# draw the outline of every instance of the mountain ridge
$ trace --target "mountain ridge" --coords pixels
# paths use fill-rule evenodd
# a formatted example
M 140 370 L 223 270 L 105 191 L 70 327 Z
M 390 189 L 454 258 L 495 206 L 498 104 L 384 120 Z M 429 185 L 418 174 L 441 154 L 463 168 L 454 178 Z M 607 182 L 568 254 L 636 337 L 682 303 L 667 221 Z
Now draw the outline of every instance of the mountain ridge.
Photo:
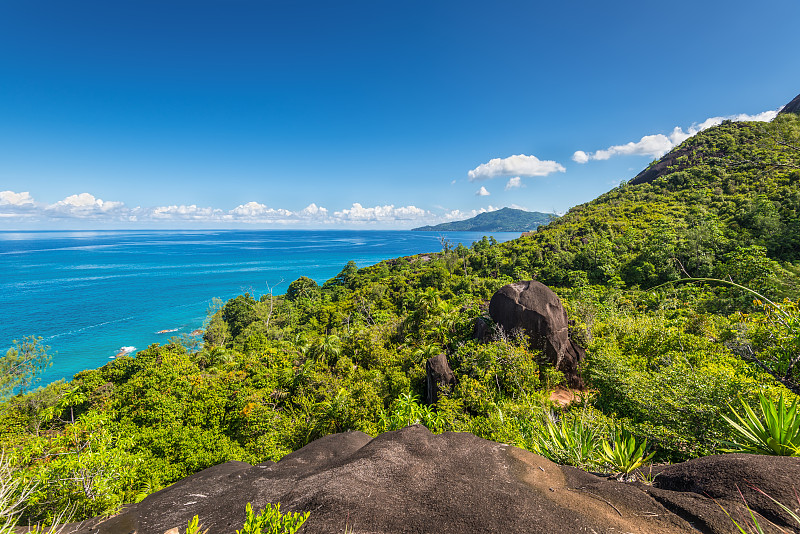
M 507 207 L 498 210 L 481 213 L 472 218 L 460 221 L 456 221 L 430 226 L 425 226 L 412 229 L 412 231 L 473 231 L 496 232 L 522 232 L 535 231 L 540 226 L 545 225 L 558 217 L 553 214 L 538 212 L 533 212 Z
M 787 104 L 780 110 L 779 114 L 796 114 L 800 115 L 800 93 L 796 97 Z

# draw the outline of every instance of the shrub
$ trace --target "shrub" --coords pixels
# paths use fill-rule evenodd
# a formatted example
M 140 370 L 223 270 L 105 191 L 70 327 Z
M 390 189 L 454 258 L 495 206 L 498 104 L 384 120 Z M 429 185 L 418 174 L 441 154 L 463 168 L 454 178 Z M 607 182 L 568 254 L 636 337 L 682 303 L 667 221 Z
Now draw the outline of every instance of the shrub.
M 744 415 L 734 412 L 732 417 L 722 414 L 723 418 L 734 430 L 740 440 L 729 443 L 731 448 L 723 449 L 723 452 L 745 452 L 755 454 L 786 456 L 800 456 L 800 417 L 798 417 L 798 398 L 790 406 L 786 405 L 782 392 L 777 403 L 759 393 L 760 406 L 763 417 L 757 416 L 750 406 L 740 399 Z
M 237 530 L 235 534 L 293 534 L 297 532 L 310 515 L 310 512 L 300 513 L 291 512 L 283 513 L 280 512 L 280 503 L 274 504 L 268 503 L 266 507 L 257 514 L 253 511 L 251 503 L 248 502 L 246 509 L 246 515 L 244 524 L 242 530 Z

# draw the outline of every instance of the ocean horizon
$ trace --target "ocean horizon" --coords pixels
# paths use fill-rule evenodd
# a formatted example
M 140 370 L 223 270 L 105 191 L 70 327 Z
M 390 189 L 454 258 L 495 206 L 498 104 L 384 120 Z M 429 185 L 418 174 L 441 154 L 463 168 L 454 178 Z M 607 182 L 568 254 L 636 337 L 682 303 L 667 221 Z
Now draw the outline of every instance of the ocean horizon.
M 171 336 L 188 334 L 203 327 L 206 313 L 214 298 L 226 300 L 246 292 L 256 295 L 284 293 L 291 282 L 303 275 L 321 283 L 339 273 L 350 259 L 361 268 L 391 258 L 441 250 L 441 238 L 467 246 L 487 235 L 503 242 L 520 236 L 519 232 L 420 232 L 397 230 L 202 230 L 60 230 L 0 231 L 0 271 L 5 274 L 0 282 L 0 303 L 7 319 L 0 324 L 0 346 L 4 351 L 25 336 L 41 336 L 52 357 L 52 366 L 42 374 L 39 386 L 62 378 L 68 380 L 80 370 L 100 367 L 122 352 L 134 353 L 154 343 L 167 343 Z

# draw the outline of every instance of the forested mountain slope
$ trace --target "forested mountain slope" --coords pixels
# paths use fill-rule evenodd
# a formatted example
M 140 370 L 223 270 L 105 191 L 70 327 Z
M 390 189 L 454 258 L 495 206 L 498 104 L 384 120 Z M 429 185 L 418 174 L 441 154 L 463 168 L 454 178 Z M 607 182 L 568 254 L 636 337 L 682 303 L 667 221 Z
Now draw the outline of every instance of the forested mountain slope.
M 503 251 L 501 270 L 510 274 L 514 268 L 523 269 L 547 284 L 570 285 L 584 282 L 649 287 L 686 275 L 729 277 L 740 283 L 764 287 L 767 276 L 795 280 L 773 262 L 778 262 L 793 273 L 797 272 L 795 264 L 800 258 L 800 115 L 780 114 L 772 123 L 727 122 L 697 134 L 643 171 L 632 180 L 588 203 L 574 207 L 568 213 L 537 233 L 500 246 Z

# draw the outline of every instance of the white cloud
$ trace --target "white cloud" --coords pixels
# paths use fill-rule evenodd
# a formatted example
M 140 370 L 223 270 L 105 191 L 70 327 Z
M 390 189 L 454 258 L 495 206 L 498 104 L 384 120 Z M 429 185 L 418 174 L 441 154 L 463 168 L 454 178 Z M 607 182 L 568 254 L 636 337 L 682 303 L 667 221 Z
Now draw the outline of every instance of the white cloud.
M 132 211 L 138 221 L 156 221 L 160 222 L 175 221 L 213 222 L 230 223 L 267 223 L 290 224 L 311 220 L 324 220 L 327 216 L 328 209 L 311 204 L 302 210 L 297 212 L 280 208 L 271 208 L 264 204 L 254 201 L 250 201 L 227 211 L 222 209 L 210 207 L 200 207 L 196 205 L 177 205 L 163 206 L 147 209 L 137 208 Z
M 490 194 L 490 192 L 483 186 L 481 186 L 479 190 L 474 194 L 477 196 L 489 196 Z
M 265 205 L 254 201 L 250 201 L 231 210 L 226 214 L 239 221 L 251 222 L 285 221 L 294 217 L 295 215 L 292 211 L 281 209 L 277 209 L 269 208 Z
M 498 210 L 501 208 L 490 205 L 485 208 L 481 208 L 477 210 L 474 209 L 469 211 L 462 211 L 458 209 L 447 212 L 441 216 L 444 221 L 465 220 L 474 217 L 479 214 Z
M 697 125 L 698 131 L 701 131 L 710 127 L 721 124 L 724 120 L 741 121 L 770 122 L 775 118 L 780 110 L 770 110 L 759 113 L 755 115 L 744 114 L 740 114 L 723 117 L 714 117 L 706 119 L 704 122 Z
M 231 214 L 238 215 L 244 218 L 251 218 L 259 216 L 269 211 L 266 205 L 254 201 L 250 201 L 231 210 Z
M 412 205 L 396 208 L 392 205 L 377 206 L 365 208 L 359 203 L 353 203 L 351 208 L 334 212 L 333 216 L 337 221 L 360 222 L 373 222 L 404 221 L 419 220 L 430 216 L 430 212 Z
M 267 225 L 330 226 L 374 225 L 380 227 L 398 227 L 436 223 L 470 218 L 476 214 L 499 209 L 491 206 L 477 210 L 465 211 L 455 210 L 447 212 L 442 206 L 431 211 L 411 205 L 402 206 L 388 205 L 365 206 L 360 203 L 353 203 L 350 207 L 334 211 L 312 203 L 297 211 L 270 207 L 264 203 L 256 201 L 245 202 L 231 209 L 223 209 L 193 204 L 176 204 L 153 207 L 128 207 L 122 202 L 102 200 L 89 193 L 71 195 L 52 204 L 37 203 L 30 193 L 0 192 L 0 220 L 7 222 L 37 221 L 41 223 L 71 219 L 77 221 L 90 221 L 95 224 L 128 224 L 177 227 L 196 224 L 243 225 L 263 224 Z
M 260 202 L 250 201 L 239 205 L 229 210 L 192 204 L 177 204 L 145 208 L 141 207 L 129 208 L 121 202 L 102 200 L 89 193 L 71 195 L 50 205 L 38 205 L 29 193 L 19 193 L 4 190 L 0 195 L 0 216 L 3 220 L 35 218 L 42 221 L 68 218 L 115 222 L 159 223 L 178 222 L 215 223 L 318 224 L 384 223 L 388 225 L 437 218 L 430 212 L 412 205 L 396 207 L 392 205 L 365 207 L 359 203 L 353 203 L 351 207 L 332 213 L 326 208 L 312 203 L 298 211 L 270 207 Z
M 317 206 L 315 203 L 312 203 L 302 210 L 301 209 L 300 215 L 304 217 L 326 217 L 328 212 L 327 208 Z
M 71 195 L 60 201 L 50 206 L 51 209 L 60 209 L 62 208 L 70 210 L 87 211 L 93 211 L 98 210 L 103 212 L 107 212 L 121 207 L 125 204 L 121 202 L 113 201 L 104 201 L 88 193 L 82 193 L 75 195 Z
M 125 218 L 129 215 L 131 210 L 125 207 L 124 202 L 114 201 L 105 201 L 89 193 L 83 193 L 71 195 L 44 208 L 43 212 L 47 216 L 55 218 L 107 219 L 114 220 Z
M 572 160 L 580 164 L 584 164 L 591 160 L 605 160 L 618 155 L 641 155 L 659 159 L 673 148 L 687 139 L 708 128 L 719 125 L 725 120 L 740 121 L 757 121 L 764 122 L 771 121 L 777 114 L 779 110 L 772 110 L 753 115 L 741 114 L 724 117 L 711 117 L 698 124 L 694 124 L 685 131 L 677 125 L 669 135 L 657 134 L 643 136 L 638 142 L 631 142 L 621 145 L 615 145 L 605 149 L 590 153 L 580 150 L 573 153 Z
M 457 209 L 451 211 L 444 214 L 443 217 L 446 221 L 457 220 L 465 219 L 473 217 L 479 213 L 475 210 L 471 210 L 475 214 L 469 214 L 472 212 L 463 212 Z
M 144 218 L 161 221 L 170 220 L 197 221 L 217 221 L 234 220 L 233 216 L 223 210 L 209 207 L 199 207 L 193 204 L 191 205 L 178 205 L 162 206 L 146 210 Z
M 528 177 L 539 176 L 545 176 L 557 172 L 565 172 L 566 169 L 560 164 L 554 161 L 546 160 L 540 160 L 535 156 L 522 155 L 515 155 L 505 158 L 496 158 L 492 159 L 487 163 L 482 164 L 467 173 L 470 181 L 480 181 L 502 176 L 524 176 Z
M 624 145 L 616 145 L 604 150 L 599 150 L 593 153 L 588 154 L 582 151 L 576 151 L 573 155 L 572 160 L 580 163 L 585 163 L 591 160 L 605 160 L 617 155 L 647 155 L 658 158 L 662 156 L 670 150 L 676 143 L 672 142 L 668 137 L 662 134 L 643 136 L 639 142 L 630 142 Z
M 15 206 L 22 206 L 33 205 L 34 201 L 29 192 L 22 192 L 18 193 L 8 190 L 4 191 L 0 191 L 0 206 L 4 206 L 8 205 Z
M 39 211 L 39 207 L 29 192 L 23 192 L 17 193 L 13 191 L 7 190 L 5 191 L 0 191 L 0 219 L 8 220 L 13 219 L 21 219 L 26 220 L 36 216 L 37 212 Z
M 510 189 L 523 187 L 521 177 L 511 177 L 505 186 L 505 190 L 510 190 Z
M 590 159 L 589 155 L 586 152 L 579 150 L 573 154 L 572 159 L 574 161 L 581 164 L 588 162 Z

